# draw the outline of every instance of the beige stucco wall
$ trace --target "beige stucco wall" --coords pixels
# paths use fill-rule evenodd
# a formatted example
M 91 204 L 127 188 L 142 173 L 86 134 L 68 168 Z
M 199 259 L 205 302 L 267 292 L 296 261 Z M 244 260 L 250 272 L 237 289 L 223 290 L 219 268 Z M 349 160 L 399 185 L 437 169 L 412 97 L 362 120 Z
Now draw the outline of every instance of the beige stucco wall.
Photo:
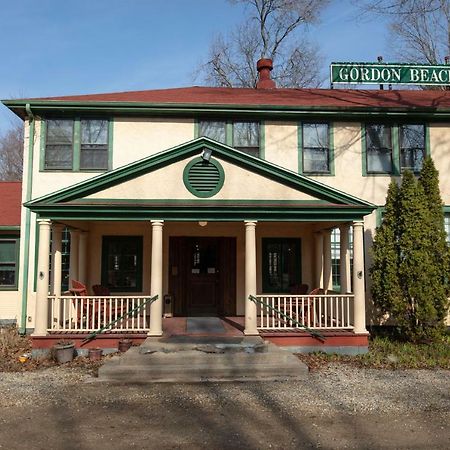
M 276 122 L 266 121 L 264 125 L 264 138 L 265 146 L 264 151 L 266 160 L 295 172 L 299 171 L 298 170 L 298 124 L 295 122 Z
M 125 182 L 89 196 L 86 198 L 102 199 L 199 199 L 187 190 L 183 182 L 183 172 L 186 165 L 194 158 L 190 157 L 150 173 Z M 254 200 L 315 200 L 312 196 L 300 192 L 264 177 L 241 168 L 218 157 L 215 159 L 222 165 L 225 175 L 224 185 L 212 199 L 225 200 L 245 199 Z

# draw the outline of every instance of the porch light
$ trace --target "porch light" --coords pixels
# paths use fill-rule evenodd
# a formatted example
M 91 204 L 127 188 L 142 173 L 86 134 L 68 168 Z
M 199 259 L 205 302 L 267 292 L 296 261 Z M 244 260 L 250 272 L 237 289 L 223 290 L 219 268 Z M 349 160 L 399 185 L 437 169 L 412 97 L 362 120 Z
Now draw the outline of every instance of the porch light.
M 212 150 L 207 148 L 204 148 L 202 152 L 201 157 L 204 161 L 208 161 L 209 163 L 212 154 Z
M 198 222 L 199 226 L 204 227 L 206 226 L 208 222 L 206 221 L 200 221 Z

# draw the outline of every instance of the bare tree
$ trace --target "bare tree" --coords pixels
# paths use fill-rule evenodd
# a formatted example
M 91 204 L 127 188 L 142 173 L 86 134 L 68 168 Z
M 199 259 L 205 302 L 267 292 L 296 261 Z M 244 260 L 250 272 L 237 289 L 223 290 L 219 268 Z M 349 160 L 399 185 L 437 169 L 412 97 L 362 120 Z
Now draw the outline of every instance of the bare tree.
M 244 5 L 248 15 L 247 19 L 226 36 L 219 34 L 210 46 L 207 62 L 200 67 L 199 74 L 207 84 L 228 87 L 255 87 L 257 82 L 256 61 L 261 58 L 268 58 L 274 60 L 274 69 L 272 75 L 278 86 L 287 87 L 319 86 L 322 82 L 320 72 L 321 67 L 318 47 L 306 38 L 307 25 L 317 22 L 321 12 L 331 0 L 228 0 L 235 4 L 240 3 Z
M 0 180 L 5 181 L 18 181 L 22 179 L 23 165 L 23 144 L 24 140 L 23 128 L 23 124 L 20 123 L 15 125 L 0 137 Z
M 365 12 L 378 14 L 387 17 L 390 23 L 395 49 L 392 55 L 404 62 L 409 62 L 435 64 L 442 64 L 446 56 L 450 54 L 450 0 L 355 0 L 355 4 Z

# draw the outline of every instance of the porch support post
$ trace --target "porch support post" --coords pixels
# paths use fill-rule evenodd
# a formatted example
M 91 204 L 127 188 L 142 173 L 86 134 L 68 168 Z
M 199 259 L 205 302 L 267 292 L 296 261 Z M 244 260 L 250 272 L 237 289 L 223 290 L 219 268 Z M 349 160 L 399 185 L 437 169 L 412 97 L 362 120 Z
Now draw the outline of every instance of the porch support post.
M 245 221 L 245 300 L 245 324 L 244 335 L 258 335 L 257 324 L 257 307 L 255 303 L 249 299 L 249 295 L 256 296 L 257 292 L 256 269 L 256 221 Z
M 52 224 L 52 244 L 51 242 L 52 249 L 52 286 L 51 291 L 55 297 L 61 297 L 62 271 L 62 233 L 64 226 L 60 224 Z
M 86 278 L 87 270 L 86 266 L 87 262 L 87 240 L 88 236 L 87 232 L 82 231 L 79 235 L 79 240 L 78 275 L 78 280 L 84 284 L 88 283 L 87 282 L 87 276 Z
M 37 269 L 38 269 L 36 298 L 35 317 L 35 328 L 32 336 L 44 336 L 47 334 L 48 310 L 49 273 L 49 258 L 50 240 L 51 222 L 47 220 L 38 219 L 39 235 L 38 262 Z
M 79 248 L 79 237 L 80 233 L 79 230 L 70 230 L 70 248 L 69 271 L 69 289 L 71 286 L 71 280 L 78 280 L 78 270 Z
M 331 230 L 325 230 L 321 233 L 323 233 L 323 287 L 324 291 L 328 291 L 333 289 L 332 279 L 331 242 Z
M 350 264 L 349 241 L 349 224 L 339 226 L 340 234 L 340 280 L 341 294 L 347 294 L 350 290 Z
M 163 263 L 163 221 L 153 220 L 151 221 L 152 229 L 152 239 L 151 262 L 151 296 L 159 295 L 158 296 L 157 300 L 150 304 L 150 329 L 147 336 L 162 336 L 162 315 L 163 297 L 162 299 L 163 283 L 162 269 Z
M 364 265 L 363 231 L 364 225 L 362 221 L 353 222 L 353 282 L 354 304 L 354 333 L 366 334 L 365 301 Z
M 321 232 L 314 233 L 315 239 L 315 288 L 321 288 L 323 285 L 323 236 Z

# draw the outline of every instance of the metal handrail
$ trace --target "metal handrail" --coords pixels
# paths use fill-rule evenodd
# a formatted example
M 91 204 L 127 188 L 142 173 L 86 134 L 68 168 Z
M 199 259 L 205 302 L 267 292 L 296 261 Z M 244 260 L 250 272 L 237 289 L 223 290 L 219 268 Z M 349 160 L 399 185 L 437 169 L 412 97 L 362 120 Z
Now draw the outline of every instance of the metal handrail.
M 255 303 L 258 303 L 280 315 L 289 321 L 294 323 L 300 327 L 304 329 L 309 333 L 310 333 L 312 337 L 316 338 L 322 341 L 324 341 L 327 339 L 322 334 L 304 325 L 288 315 L 266 303 L 260 300 L 252 295 L 249 295 L 249 299 Z
M 158 299 L 158 294 L 154 296 L 149 298 L 144 302 L 140 305 L 137 306 L 116 319 L 103 326 L 97 330 L 91 333 L 82 341 L 82 345 L 92 340 L 99 334 L 108 329 L 113 325 L 123 319 L 133 314 L 137 311 L 141 310 L 148 304 L 152 303 Z

